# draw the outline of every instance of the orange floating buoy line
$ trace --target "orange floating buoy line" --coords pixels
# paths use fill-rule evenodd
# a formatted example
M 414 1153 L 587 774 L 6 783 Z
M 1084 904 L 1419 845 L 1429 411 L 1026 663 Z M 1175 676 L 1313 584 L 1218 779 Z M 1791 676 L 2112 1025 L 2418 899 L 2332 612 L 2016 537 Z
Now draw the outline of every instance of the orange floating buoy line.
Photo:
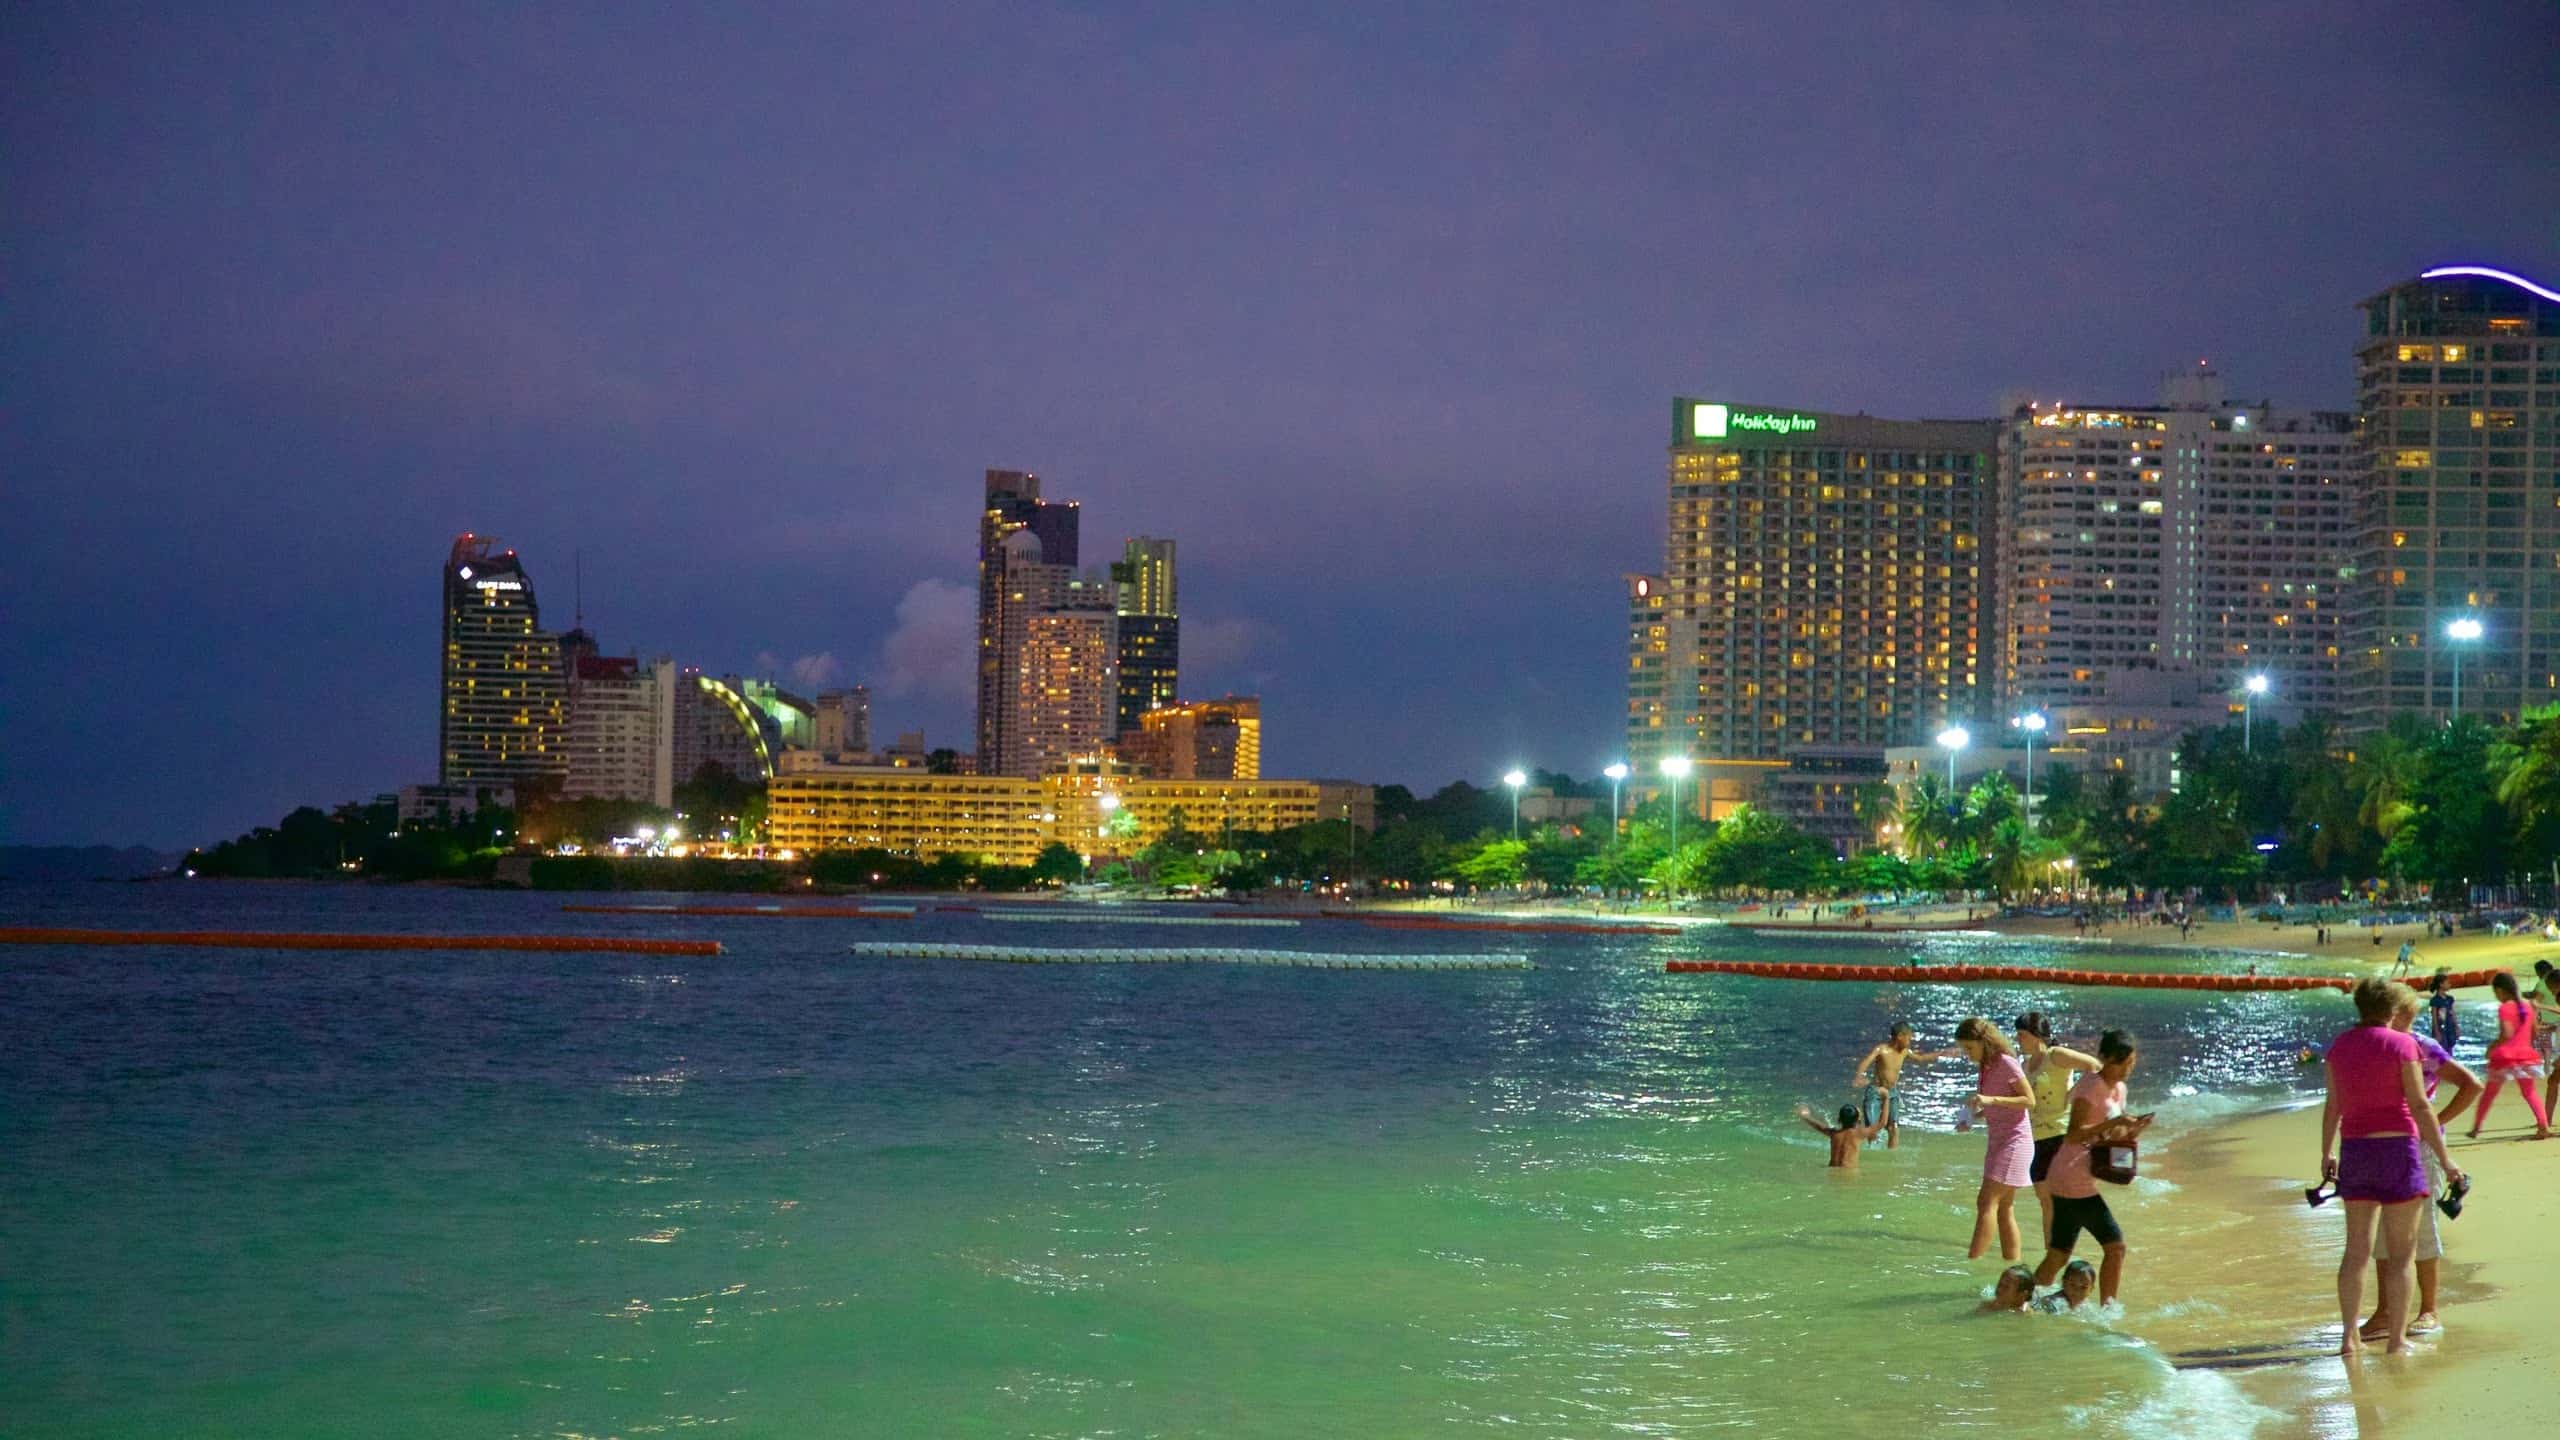
M 1354 920 L 1378 928 L 1413 930 L 1614 936 L 1680 935 L 1683 927 L 1657 924 L 1553 921 L 1539 922 L 1458 919 L 1439 916 L 1379 914 L 1356 911 L 1328 910 L 1320 913 L 1326 918 Z
M 597 936 L 437 936 L 204 931 L 123 931 L 36 927 L 0 927 L 0 945 L 156 946 L 218 948 L 374 951 L 492 951 L 625 953 L 672 955 L 717 955 L 723 951 L 719 941 Z
M 2090 986 L 2229 992 L 2301 991 L 2322 989 L 2349 990 L 2358 982 L 2357 977 L 2282 975 L 2148 973 L 2051 968 L 2022 965 L 1964 964 L 1891 966 L 1883 965 L 1841 965 L 1719 960 L 1672 960 L 1664 966 L 1668 973 L 1714 973 L 1797 980 L 1937 984 L 2001 981 Z M 2451 975 L 2448 984 L 2460 988 L 2483 986 L 2498 972 L 2484 969 Z
M 827 918 L 912 919 L 913 910 L 866 909 L 847 907 L 806 906 L 697 905 L 619 905 L 563 904 L 560 908 L 564 913 L 696 916 L 732 916 L 778 918 Z

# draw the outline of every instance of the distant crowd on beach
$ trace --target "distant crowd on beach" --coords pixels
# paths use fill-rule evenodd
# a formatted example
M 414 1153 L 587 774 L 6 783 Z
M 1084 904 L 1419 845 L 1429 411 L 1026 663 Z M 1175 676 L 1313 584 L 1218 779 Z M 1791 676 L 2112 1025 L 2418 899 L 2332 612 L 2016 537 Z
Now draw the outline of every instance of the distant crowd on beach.
M 2448 974 L 2438 970 L 2426 996 L 2390 977 L 2367 978 L 2350 992 L 2357 1022 L 2304 1060 L 2326 1067 L 2319 1184 L 2305 1192 L 2310 1205 L 2341 1199 L 2347 1224 L 2337 1278 L 2342 1356 L 2376 1343 L 2396 1354 L 2414 1337 L 2438 1332 L 2439 1217 L 2459 1216 L 2470 1182 L 2446 1149 L 2444 1128 L 2470 1108 L 2469 1137 L 2477 1139 L 2500 1089 L 2512 1082 L 2534 1119 L 2534 1139 L 2548 1138 L 2560 1072 L 2544 1060 L 2560 1018 L 2560 971 L 2544 960 L 2529 991 L 2508 971 L 2493 976 L 2498 1032 L 2488 1047 L 2485 1078 L 2451 1057 L 2458 1029 Z M 1913 1027 L 1902 1023 L 1858 1060 L 1850 1081 L 1858 1100 L 1827 1120 L 1799 1105 L 1799 1120 L 1828 1139 L 1831 1166 L 1854 1169 L 1869 1143 L 1898 1146 L 1905 1065 L 1961 1058 L 1976 1065 L 1976 1081 L 1956 1128 L 1980 1122 L 1987 1141 L 1967 1255 L 1979 1260 L 1996 1244 L 2006 1265 L 1981 1309 L 1994 1312 L 2063 1311 L 2118 1304 L 2130 1247 L 2102 1187 L 2130 1185 L 2153 1114 L 2129 1114 L 2128 1086 L 2141 1054 L 2134 1035 L 2107 1029 L 2089 1051 L 2058 1043 L 2047 1016 L 2029 1011 L 2004 1030 L 1983 1016 L 1965 1019 L 1944 1049 L 1919 1049 Z M 2044 1253 L 2032 1269 L 2026 1263 L 2014 1197 L 2023 1189 L 2035 1194 Z M 2367 1271 L 2374 1275 L 2377 1304 L 2362 1313 Z M 2076 1254 L 2084 1238 L 2099 1250 L 2096 1266 Z

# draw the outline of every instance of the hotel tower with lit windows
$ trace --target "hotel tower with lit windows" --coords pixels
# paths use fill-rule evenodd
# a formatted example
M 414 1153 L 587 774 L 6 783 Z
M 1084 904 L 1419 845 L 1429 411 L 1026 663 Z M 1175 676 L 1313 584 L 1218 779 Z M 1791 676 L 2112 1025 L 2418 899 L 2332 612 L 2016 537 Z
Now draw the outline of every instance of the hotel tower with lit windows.
M 565 776 L 567 770 L 566 719 L 567 690 L 558 638 L 540 629 L 538 608 L 530 580 L 514 550 L 501 550 L 493 539 L 466 533 L 455 540 L 443 569 L 442 670 L 440 718 L 440 778 L 445 785 L 482 781 L 514 783 Z
M 1950 721 L 1974 721 L 1990 695 L 1993 656 L 1990 587 L 1995 422 L 1894 419 L 1676 399 L 1669 468 L 1668 544 L 1661 573 L 1629 576 L 1627 758 L 1645 776 L 1672 754 L 1700 760 L 1774 760 L 1804 746 L 1897 746 L 1924 742 Z
M 2488 267 L 2446 265 L 2364 300 L 2365 333 L 2357 349 L 2359 441 L 2371 478 L 2363 498 L 2351 627 L 2356 649 L 2348 687 L 2356 723 L 2370 729 L 2397 711 L 2441 717 L 2452 711 L 2458 649 L 2462 713 L 2510 719 L 2526 707 L 2560 702 L 2560 288 Z

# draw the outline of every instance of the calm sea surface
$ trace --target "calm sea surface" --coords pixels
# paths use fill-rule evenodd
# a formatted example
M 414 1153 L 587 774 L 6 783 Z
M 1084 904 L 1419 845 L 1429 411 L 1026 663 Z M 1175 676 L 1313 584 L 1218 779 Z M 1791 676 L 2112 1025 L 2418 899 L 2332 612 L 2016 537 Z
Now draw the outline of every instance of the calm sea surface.
M 2142 1337 L 2146 1317 L 2179 1298 L 2141 1291 L 2113 1324 L 1970 1316 L 1996 1265 L 1962 1258 L 1983 1141 L 1947 1129 L 1971 1067 L 1916 1066 L 1916 1130 L 1845 1178 L 1788 1110 L 1840 1105 L 1856 1055 L 1900 1018 L 1940 1044 L 1962 1015 L 2045 1008 L 2078 1034 L 2128 1024 L 2146 1038 L 2136 1105 L 2165 1110 L 2164 1131 L 2298 1083 L 2293 1043 L 2336 1030 L 2335 997 L 2184 996 L 2028 986 L 1834 986 L 1660 973 L 1668 957 L 2166 964 L 2125 951 L 1971 941 L 1761 940 L 1733 928 L 1674 939 L 1399 933 L 1313 919 L 1293 930 L 1010 923 L 928 910 L 909 922 L 567 916 L 554 895 L 193 883 L 0 888 L 0 912 L 16 924 L 716 936 L 723 957 L 0 949 L 0 1432 L 13 1436 L 640 1436 L 879 1436 L 1932 1435 L 2043 1424 L 2081 1435 L 2246 1434 L 2252 1409 L 2217 1373 L 2173 1371 Z M 1372 952 L 1526 952 L 1534 972 L 1420 974 L 1198 967 L 1015 966 L 852 957 L 851 941 L 900 938 L 1057 946 L 1179 944 Z M 2170 1187 L 2149 1179 L 2122 1209 L 2137 1247 L 2177 1221 Z

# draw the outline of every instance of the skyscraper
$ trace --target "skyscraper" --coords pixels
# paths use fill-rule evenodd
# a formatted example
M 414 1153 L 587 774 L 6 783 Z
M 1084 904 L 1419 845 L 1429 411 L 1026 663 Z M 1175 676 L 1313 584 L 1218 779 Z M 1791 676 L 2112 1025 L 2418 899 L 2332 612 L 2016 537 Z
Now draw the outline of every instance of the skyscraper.
M 1111 737 L 1118 696 L 1116 586 L 1107 581 L 1080 579 L 1069 566 L 1041 562 L 1039 540 L 1026 528 L 1006 538 L 998 547 L 1004 582 L 995 648 L 1002 668 L 996 695 L 998 750 L 978 756 L 979 774 L 1036 778 L 1076 758 L 1097 756 Z
M 567 758 L 562 797 L 642 801 L 663 807 L 672 806 L 678 677 L 673 660 L 663 657 L 645 665 L 635 657 L 602 656 L 589 640 L 567 654 Z
M 565 775 L 565 681 L 558 638 L 540 629 L 537 602 L 528 576 L 514 550 L 500 550 L 493 539 L 466 533 L 455 540 L 443 570 L 440 779 L 446 785 L 475 781 L 548 782 Z
M 992 774 L 991 761 L 1006 751 L 1005 695 L 1010 683 L 1001 649 L 1007 554 L 1028 555 L 1034 563 L 1073 568 L 1078 562 L 1079 509 L 1075 502 L 1043 501 L 1038 477 L 1030 473 L 989 469 L 984 476 L 984 498 L 978 536 L 979 592 L 977 639 L 976 745 L 981 769 Z M 1005 542 L 1016 533 L 1028 533 L 1035 542 L 1031 549 L 1008 552 Z
M 2002 426 L 1998 512 L 1999 686 L 2005 710 L 2053 706 L 2100 726 L 2144 713 L 2161 717 L 2162 744 L 2190 725 L 2219 723 L 2247 674 L 2268 673 L 2272 702 L 2298 712 L 2336 707 L 2347 607 L 2342 572 L 2352 564 L 2358 468 L 2349 417 L 2335 412 L 2289 413 L 2227 401 L 2218 375 L 2203 369 L 2169 377 L 2156 406 L 2027 405 Z
M 2485 266 L 2435 268 L 2362 302 L 2367 330 L 2357 349 L 2359 446 L 2369 474 L 2360 526 L 2353 614 L 2355 719 L 2372 726 L 2394 711 L 2449 714 L 2458 661 L 2463 713 L 2502 718 L 2560 698 L 2560 409 L 2560 289 Z M 2477 639 L 2460 639 L 2446 633 L 2458 618 L 2478 621 Z
M 1632 587 L 1629 743 L 1654 756 L 1773 761 L 1799 745 L 1909 745 L 1952 720 L 1973 718 L 1989 695 L 1992 459 L 1997 425 L 1990 421 L 1907 421 L 1679 399 L 1670 451 L 1668 541 L 1658 609 L 1652 605 L 1655 577 L 1634 577 Z M 1646 665 L 1656 623 L 1664 630 L 1659 668 Z M 1648 723 L 1658 702 L 1662 725 Z
M 1126 541 L 1123 558 L 1110 567 L 1116 593 L 1118 625 L 1117 696 L 1114 733 L 1126 735 L 1138 729 L 1144 713 L 1173 703 L 1178 692 L 1179 636 L 1174 540 L 1139 536 Z

